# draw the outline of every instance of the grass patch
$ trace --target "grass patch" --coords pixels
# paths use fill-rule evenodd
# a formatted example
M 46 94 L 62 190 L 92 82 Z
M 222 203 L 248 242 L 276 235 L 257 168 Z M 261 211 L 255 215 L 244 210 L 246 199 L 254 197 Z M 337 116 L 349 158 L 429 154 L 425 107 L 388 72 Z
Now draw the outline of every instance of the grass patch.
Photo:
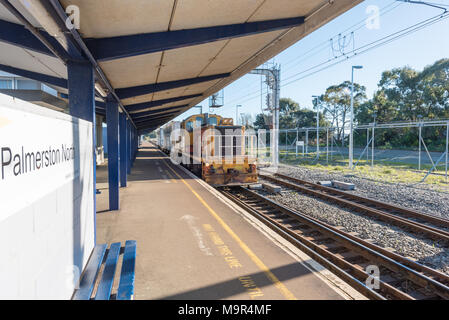
M 332 161 L 327 164 L 325 155 L 320 157 L 320 162 L 316 164 L 315 158 L 316 154 L 311 154 L 307 156 L 295 158 L 295 154 L 283 154 L 280 158 L 281 163 L 313 169 L 317 169 L 331 173 L 348 174 L 352 174 L 360 177 L 382 182 L 395 183 L 414 184 L 418 183 L 423 179 L 430 167 L 431 166 L 423 166 L 423 171 L 418 171 L 415 165 L 403 163 L 394 163 L 386 162 L 378 163 L 371 167 L 370 161 L 362 160 L 357 165 L 354 170 L 349 169 L 348 164 L 348 160 L 341 157 L 334 156 Z M 440 175 L 429 175 L 423 184 L 436 186 L 443 191 L 449 191 L 449 185 L 446 181 L 444 174 L 444 168 L 440 167 L 436 172 Z

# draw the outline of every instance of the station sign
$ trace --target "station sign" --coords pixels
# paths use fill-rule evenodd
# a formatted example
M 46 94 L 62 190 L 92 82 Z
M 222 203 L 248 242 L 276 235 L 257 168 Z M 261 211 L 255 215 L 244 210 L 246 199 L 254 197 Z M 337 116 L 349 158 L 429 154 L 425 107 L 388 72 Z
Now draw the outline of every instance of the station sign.
M 24 208 L 30 205 L 71 181 L 80 180 L 80 172 L 92 170 L 92 164 L 87 161 L 93 157 L 85 151 L 93 151 L 88 147 L 92 145 L 92 124 L 65 114 L 35 105 L 0 94 L 0 222 Z

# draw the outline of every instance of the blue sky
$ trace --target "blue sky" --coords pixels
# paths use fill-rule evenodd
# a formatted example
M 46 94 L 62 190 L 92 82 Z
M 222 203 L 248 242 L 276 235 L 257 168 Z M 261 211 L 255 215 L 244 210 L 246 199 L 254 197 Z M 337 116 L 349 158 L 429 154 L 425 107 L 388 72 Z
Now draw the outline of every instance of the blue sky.
M 357 48 L 422 21 L 442 13 L 442 10 L 422 5 L 405 3 L 389 0 L 371 0 L 363 2 L 357 6 L 306 37 L 281 53 L 271 60 L 281 66 L 281 97 L 288 97 L 300 103 L 303 108 L 312 108 L 312 95 L 323 94 L 327 87 L 351 79 L 351 65 L 363 65 L 363 70 L 356 70 L 355 81 L 365 86 L 369 97 L 374 93 L 383 71 L 406 65 L 419 70 L 441 58 L 449 58 L 449 19 L 444 19 L 432 25 L 387 44 L 347 60 L 327 69 L 290 83 L 288 83 L 310 73 L 301 73 L 310 68 L 327 61 L 341 48 L 344 53 L 350 55 L 354 47 Z M 259 75 L 246 75 L 228 86 L 224 90 L 224 107 L 212 110 L 216 113 L 226 117 L 235 117 L 236 105 L 242 104 L 239 113 L 249 113 L 254 116 L 261 111 L 261 101 L 260 94 L 261 80 Z M 378 29 L 367 28 L 365 20 L 371 16 L 366 9 L 373 5 L 378 7 L 381 13 Z M 346 39 L 346 46 L 339 47 L 337 39 L 339 34 L 349 29 Z M 191 109 L 175 119 L 182 120 L 188 116 L 200 112 L 198 108 Z M 449 0 L 432 0 L 428 2 L 444 4 L 449 10 Z M 203 106 L 203 112 L 208 112 L 208 100 L 201 102 Z M 334 52 L 331 48 L 331 37 L 334 44 Z M 350 33 L 354 30 L 353 37 Z

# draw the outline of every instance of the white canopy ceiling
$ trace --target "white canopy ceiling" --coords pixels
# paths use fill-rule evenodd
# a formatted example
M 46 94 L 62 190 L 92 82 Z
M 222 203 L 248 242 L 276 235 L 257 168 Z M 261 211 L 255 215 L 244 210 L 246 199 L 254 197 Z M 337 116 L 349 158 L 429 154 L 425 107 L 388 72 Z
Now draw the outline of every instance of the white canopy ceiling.
M 139 119 L 138 129 L 153 129 L 170 120 L 255 68 L 329 21 L 362 1 L 336 0 L 332 1 L 314 0 L 97 0 L 67 0 L 30 3 L 26 0 L 11 0 L 9 1 L 31 25 L 54 36 L 55 40 L 63 47 L 66 39 L 55 31 L 55 25 L 61 27 L 61 23 L 54 23 L 58 18 L 55 4 L 63 10 L 70 5 L 78 6 L 80 14 L 80 28 L 78 32 L 125 109 L 133 120 Z M 65 63 L 42 45 L 38 46 L 34 41 L 17 39 L 22 32 L 19 28 L 12 36 L 0 31 L 0 70 L 11 72 L 23 70 L 60 79 L 67 79 L 67 70 Z M 0 22 L 11 29 L 24 24 L 0 4 Z M 63 92 L 68 92 L 62 83 L 58 88 Z M 103 82 L 98 82 L 107 90 Z

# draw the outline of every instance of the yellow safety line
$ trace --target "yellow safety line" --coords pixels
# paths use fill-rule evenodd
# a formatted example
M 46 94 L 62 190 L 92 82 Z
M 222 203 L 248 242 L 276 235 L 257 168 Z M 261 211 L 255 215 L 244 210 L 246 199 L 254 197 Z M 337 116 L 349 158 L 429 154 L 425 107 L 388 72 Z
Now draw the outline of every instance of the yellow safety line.
M 242 249 L 259 268 L 260 270 L 264 272 L 268 279 L 272 281 L 275 286 L 282 294 L 286 299 L 291 300 L 297 300 L 293 293 L 289 290 L 287 288 L 271 271 L 256 255 L 238 236 L 222 219 L 206 202 L 175 170 L 164 161 L 163 162 L 190 190 L 207 209 L 218 222 L 239 245 Z
M 165 170 L 165 171 L 170 178 L 170 179 L 173 183 L 177 183 L 176 179 L 174 177 L 169 171 Z

